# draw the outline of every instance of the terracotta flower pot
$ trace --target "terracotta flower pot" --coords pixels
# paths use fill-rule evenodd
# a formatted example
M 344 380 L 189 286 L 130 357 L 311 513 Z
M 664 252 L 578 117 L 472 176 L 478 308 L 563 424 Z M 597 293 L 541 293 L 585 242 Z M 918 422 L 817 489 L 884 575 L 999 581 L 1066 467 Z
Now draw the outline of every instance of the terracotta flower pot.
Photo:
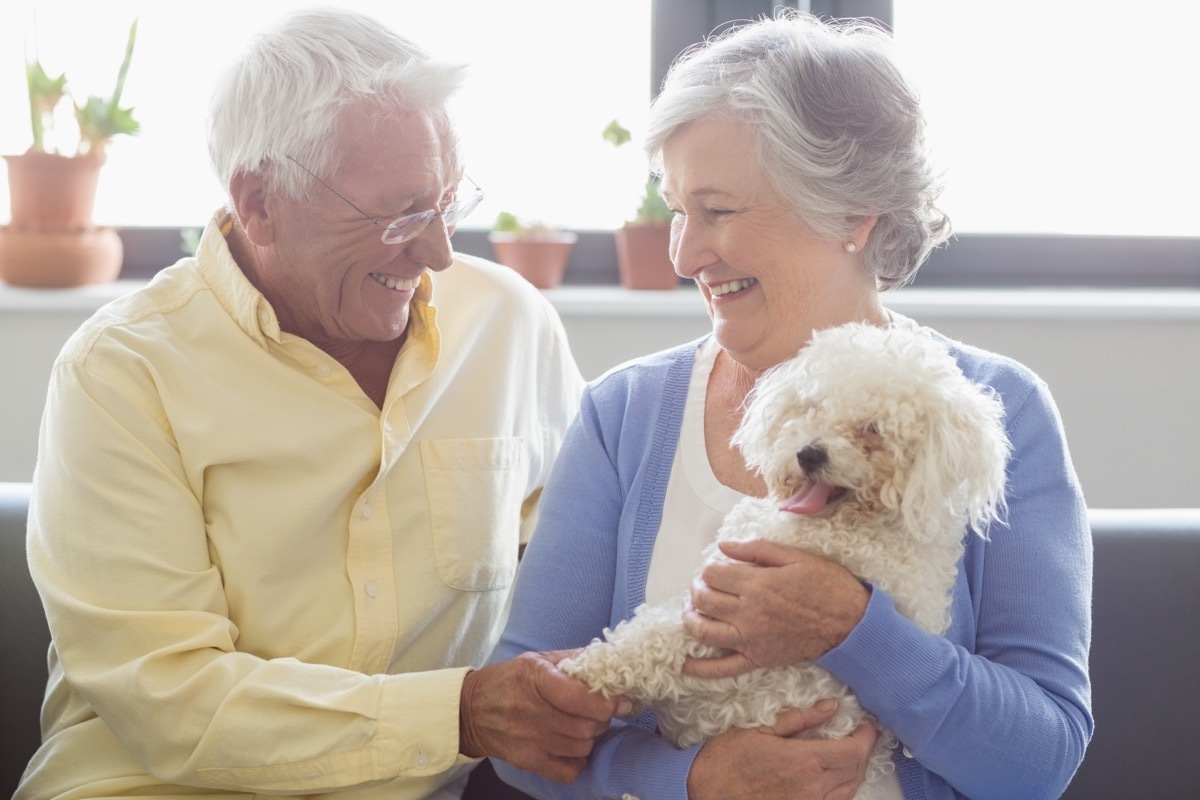
M 121 271 L 123 252 L 121 240 L 112 228 L 98 228 L 91 224 L 95 195 L 103 158 L 95 156 L 67 156 L 31 151 L 18 156 L 3 156 L 7 166 L 12 218 L 11 225 L 0 229 L 0 279 L 12 285 L 43 288 L 62 288 L 114 280 Z
M 3 157 L 7 165 L 13 227 L 43 230 L 64 231 L 91 228 L 94 202 L 102 159 L 94 156 L 69 157 L 56 154 L 31 151 L 21 155 Z
M 535 286 L 542 289 L 553 288 L 561 284 L 570 253 L 578 237 L 574 232 L 504 233 L 491 232 L 489 238 L 498 262 L 515 270 Z
M 669 243 L 670 229 L 668 225 L 645 225 L 628 224 L 615 231 L 620 281 L 625 288 L 641 290 L 665 290 L 678 288 L 680 282 L 669 256 Z

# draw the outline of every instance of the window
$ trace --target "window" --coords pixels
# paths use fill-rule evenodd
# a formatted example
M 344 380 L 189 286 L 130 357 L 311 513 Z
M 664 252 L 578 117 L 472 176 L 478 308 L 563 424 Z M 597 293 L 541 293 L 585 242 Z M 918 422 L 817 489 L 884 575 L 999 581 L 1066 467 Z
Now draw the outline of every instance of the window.
M 579 3 L 555 0 L 363 1 L 336 4 L 369 13 L 443 58 L 469 64 L 472 72 L 454 107 L 471 175 L 489 194 L 469 223 L 487 228 L 499 210 L 580 228 L 614 228 L 634 209 L 644 179 L 645 163 L 636 145 L 615 150 L 600 137 L 604 127 L 613 117 L 637 132 L 642 126 L 649 100 L 649 1 L 643 0 Z M 97 198 L 96 222 L 121 226 L 174 227 L 202 226 L 225 197 L 209 170 L 204 135 L 204 117 L 216 69 L 241 48 L 247 37 L 298 4 L 276 0 L 212 0 L 188 5 L 130 0 L 16 0 L 0 6 L 0 109 L 0 153 L 20 153 L 31 144 L 24 88 L 22 54 L 35 48 L 49 74 L 65 73 L 76 92 L 110 95 L 131 20 L 139 17 L 139 34 L 122 104 L 133 107 L 143 133 L 113 140 Z M 8 197 L 0 198 L 0 219 L 8 219 Z M 71 126 L 66 104 L 62 129 Z
M 1157 237 L 1200 236 L 1200 116 L 1196 107 L 1200 52 L 1194 40 L 1200 25 L 1200 4 L 1185 2 L 1130 3 L 1124 0 L 1057 0 L 1038 3 L 992 3 L 958 0 L 894 0 L 894 37 L 922 94 L 935 153 L 947 172 L 943 205 L 958 232 L 1153 236 Z

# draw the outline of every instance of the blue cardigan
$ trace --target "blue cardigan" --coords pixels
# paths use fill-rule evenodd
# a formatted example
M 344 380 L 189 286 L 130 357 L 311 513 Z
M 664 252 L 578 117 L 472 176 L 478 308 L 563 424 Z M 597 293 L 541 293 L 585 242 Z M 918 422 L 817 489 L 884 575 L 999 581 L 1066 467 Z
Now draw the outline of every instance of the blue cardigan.
M 1079 766 L 1093 729 L 1087 662 L 1090 637 L 1092 550 L 1084 500 L 1067 450 L 1059 414 L 1044 383 L 1025 367 L 999 356 L 947 340 L 966 377 L 994 388 L 1003 401 L 1013 453 L 1009 466 L 1006 524 L 991 526 L 987 539 L 969 535 L 953 593 L 951 629 L 943 636 L 928 634 L 897 612 L 886 593 L 874 586 L 866 614 L 850 636 L 818 662 L 854 689 L 862 704 L 901 739 L 894 759 L 905 798 L 1057 798 Z M 580 648 L 631 614 L 644 600 L 647 574 L 679 432 L 694 356 L 702 340 L 619 366 L 589 386 L 543 493 L 539 524 L 519 570 L 510 619 L 491 660 L 505 660 L 522 652 Z M 584 772 L 571 786 L 551 782 L 497 762 L 502 779 L 541 798 L 610 798 L 628 792 L 643 798 L 686 798 L 686 778 L 698 747 L 679 751 L 656 735 L 652 711 L 632 722 L 617 721 L 597 743 Z

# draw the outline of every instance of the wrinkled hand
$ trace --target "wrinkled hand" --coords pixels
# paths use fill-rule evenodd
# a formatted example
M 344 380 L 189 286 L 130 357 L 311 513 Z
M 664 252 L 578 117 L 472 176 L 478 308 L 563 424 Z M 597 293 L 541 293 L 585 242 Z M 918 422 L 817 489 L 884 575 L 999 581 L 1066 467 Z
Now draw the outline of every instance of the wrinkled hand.
M 828 720 L 836 709 L 836 701 L 824 701 L 815 708 L 783 711 L 772 726 L 752 729 L 732 729 L 707 741 L 698 753 L 687 779 L 688 800 L 723 800 L 787 798 L 791 800 L 850 800 L 864 780 L 869 759 L 879 734 L 873 725 L 865 723 L 849 736 L 841 740 L 787 738 L 803 730 L 818 726 Z
M 589 691 L 586 685 L 558 670 L 556 664 L 573 653 L 561 651 L 552 653 L 526 653 L 514 659 L 469 672 L 463 682 L 460 704 L 460 752 L 469 757 L 493 756 L 548 779 L 566 783 L 574 780 L 583 769 L 596 737 L 608 730 L 612 717 L 629 713 L 629 702 L 622 698 L 607 699 Z
M 683 616 L 685 630 L 701 643 L 733 651 L 728 655 L 704 659 L 689 658 L 682 667 L 685 674 L 708 678 L 729 677 L 761 668 L 813 661 L 840 644 L 863 617 L 870 592 L 850 571 L 823 557 L 766 540 L 720 542 L 720 549 L 733 563 L 717 558 L 708 560 L 691 586 L 691 597 Z

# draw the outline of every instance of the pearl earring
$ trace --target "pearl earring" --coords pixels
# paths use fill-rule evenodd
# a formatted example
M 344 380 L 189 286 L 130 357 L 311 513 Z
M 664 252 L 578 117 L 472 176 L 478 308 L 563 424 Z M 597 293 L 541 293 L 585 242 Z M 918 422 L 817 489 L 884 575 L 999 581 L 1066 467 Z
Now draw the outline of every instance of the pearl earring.
M 844 243 L 844 248 L 847 253 L 854 254 L 857 250 L 857 245 L 852 241 Z

